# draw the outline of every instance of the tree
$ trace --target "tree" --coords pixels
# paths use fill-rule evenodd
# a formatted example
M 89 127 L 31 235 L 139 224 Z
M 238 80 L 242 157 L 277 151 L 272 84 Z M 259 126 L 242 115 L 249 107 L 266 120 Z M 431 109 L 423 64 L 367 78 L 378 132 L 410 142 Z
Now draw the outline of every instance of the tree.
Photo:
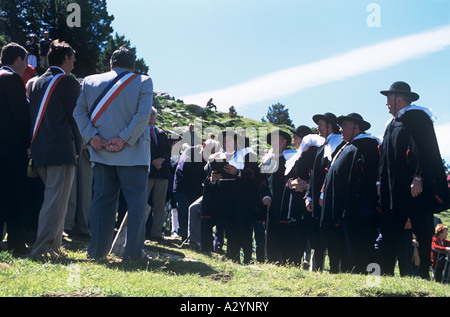
M 71 12 L 67 11 L 69 4 L 75 2 L 72 0 L 0 0 L 0 27 L 2 28 L 0 34 L 7 34 L 7 36 L 0 39 L 2 47 L 6 43 L 12 41 L 24 45 L 29 34 L 33 33 L 40 37 L 44 31 L 49 31 L 51 38 L 68 42 L 76 52 L 76 60 L 75 68 L 73 72 L 77 77 L 83 77 L 93 74 L 97 68 L 98 58 L 105 46 L 109 37 L 113 30 L 111 26 L 114 17 L 108 14 L 106 4 L 106 0 L 77 0 L 76 2 L 80 8 L 80 27 L 69 27 L 67 24 L 67 19 Z M 39 73 L 44 70 L 38 69 Z
M 41 34 L 45 30 L 49 31 L 52 39 L 58 39 L 66 41 L 73 47 L 76 52 L 76 61 L 74 72 L 78 77 L 84 77 L 94 73 L 98 62 L 98 57 L 105 46 L 108 38 L 113 30 L 111 24 L 115 17 L 107 13 L 106 0 L 77 0 L 81 10 L 81 27 L 68 27 L 67 22 L 67 18 L 70 12 L 67 12 L 67 6 L 74 1 L 70 0 L 29 0 L 29 2 L 36 2 L 38 7 L 37 11 L 42 18 L 40 28 L 37 34 Z
M 280 102 L 269 107 L 269 109 L 266 116 L 267 120 L 264 118 L 260 119 L 264 122 L 268 122 L 277 125 L 286 125 L 295 128 L 295 127 L 292 121 L 289 116 L 289 109 L 285 108 L 285 105 L 281 104 Z
M 122 46 L 125 46 L 136 54 L 136 48 L 131 46 L 130 40 L 126 39 L 124 35 L 119 36 L 116 32 L 114 36 L 109 36 L 105 49 L 101 52 L 97 66 L 97 72 L 101 73 L 106 72 L 110 70 L 110 59 L 113 52 Z M 136 59 L 136 68 L 135 72 L 144 75 L 148 75 L 149 67 L 145 63 L 145 62 L 142 58 Z

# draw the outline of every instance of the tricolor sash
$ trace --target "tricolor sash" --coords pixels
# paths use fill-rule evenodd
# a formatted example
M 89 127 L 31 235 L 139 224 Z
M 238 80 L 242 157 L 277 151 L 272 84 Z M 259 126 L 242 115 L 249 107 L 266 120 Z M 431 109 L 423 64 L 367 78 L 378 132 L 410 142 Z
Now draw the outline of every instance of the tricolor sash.
M 129 83 L 140 75 L 129 72 L 122 72 L 110 83 L 108 85 L 95 101 L 91 109 L 90 114 L 90 119 L 93 125 L 94 125 L 99 118 L 106 110 L 111 103 Z
M 1 69 L 0 72 L 0 76 L 1 76 L 7 73 L 12 72 L 5 69 Z
M 39 106 L 37 114 L 32 132 L 31 143 L 33 143 L 38 131 L 43 118 L 50 99 L 53 93 L 56 86 L 62 78 L 68 76 L 64 73 L 58 73 L 51 78 L 48 83 L 40 99 Z

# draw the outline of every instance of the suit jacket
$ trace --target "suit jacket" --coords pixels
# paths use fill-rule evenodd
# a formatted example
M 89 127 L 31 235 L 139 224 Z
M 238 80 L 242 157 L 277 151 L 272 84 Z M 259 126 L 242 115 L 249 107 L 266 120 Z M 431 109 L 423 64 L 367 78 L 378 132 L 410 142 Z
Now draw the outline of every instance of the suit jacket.
M 89 147 L 91 162 L 115 166 L 145 166 L 150 167 L 150 136 L 148 126 L 153 100 L 153 84 L 150 77 L 141 75 L 134 79 L 112 102 L 94 126 L 90 120 L 89 113 L 95 101 L 105 88 L 117 75 L 126 70 L 121 68 L 115 68 L 109 72 L 86 77 L 82 85 L 82 90 L 74 112 L 74 116 L 84 141 L 87 144 L 97 134 L 108 140 L 119 136 L 127 142 L 121 152 L 109 152 L 105 150 L 96 151 L 91 147 Z
M 76 156 L 81 152 L 82 144 L 81 138 L 72 115 L 80 90 L 80 85 L 78 81 L 71 76 L 66 76 L 57 85 L 50 99 L 41 124 L 36 136 L 31 146 L 31 152 L 35 167 L 71 164 L 77 164 L 77 160 Z M 30 94 L 30 111 L 33 125 L 37 115 L 42 94 L 44 93 L 47 84 L 53 76 L 63 72 L 60 68 L 56 68 L 50 67 L 34 84 Z
M 155 143 L 151 137 L 151 159 L 152 161 L 159 158 L 163 158 L 164 162 L 162 165 L 161 169 L 157 169 L 152 166 L 149 177 L 151 178 L 170 179 L 171 175 L 170 156 L 171 158 L 171 148 L 167 134 L 161 129 L 155 127 L 155 131 L 157 142 Z
M 2 146 L 0 149 L 0 159 L 12 159 L 16 160 L 20 159 L 27 160 L 27 149 L 29 146 L 29 134 L 31 125 L 30 121 L 29 106 L 26 98 L 25 87 L 21 77 L 13 72 L 10 72 L 0 76 L 0 142 Z

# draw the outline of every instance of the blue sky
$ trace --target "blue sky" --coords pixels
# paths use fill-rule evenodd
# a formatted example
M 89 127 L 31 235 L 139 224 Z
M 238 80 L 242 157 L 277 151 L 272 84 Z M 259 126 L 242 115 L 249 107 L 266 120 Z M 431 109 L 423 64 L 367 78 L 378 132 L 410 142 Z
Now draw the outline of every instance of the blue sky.
M 233 104 L 240 115 L 258 120 L 265 116 L 269 107 L 278 102 L 286 106 L 295 125 L 315 126 L 311 118 L 316 113 L 333 112 L 337 115 L 358 112 L 373 125 L 368 132 L 382 137 L 385 123 L 390 117 L 385 105 L 386 99 L 378 91 L 387 89 L 397 80 L 407 81 L 421 97 L 416 104 L 433 110 L 438 118 L 435 125 L 443 157 L 450 163 L 450 0 L 316 0 L 189 0 L 135 0 L 131 1 L 107 0 L 108 12 L 116 17 L 113 23 L 115 32 L 126 36 L 137 49 L 138 56 L 145 59 L 156 91 L 166 92 L 186 102 L 204 106 L 209 98 L 213 98 L 217 106 L 225 112 Z

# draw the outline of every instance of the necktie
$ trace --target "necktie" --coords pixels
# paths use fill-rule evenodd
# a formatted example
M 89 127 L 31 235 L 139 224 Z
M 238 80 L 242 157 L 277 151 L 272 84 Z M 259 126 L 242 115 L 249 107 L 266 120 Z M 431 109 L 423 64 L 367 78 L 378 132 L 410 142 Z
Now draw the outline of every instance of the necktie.
M 154 129 L 154 127 L 151 127 L 151 136 L 156 145 L 157 145 L 157 140 L 156 135 Z

